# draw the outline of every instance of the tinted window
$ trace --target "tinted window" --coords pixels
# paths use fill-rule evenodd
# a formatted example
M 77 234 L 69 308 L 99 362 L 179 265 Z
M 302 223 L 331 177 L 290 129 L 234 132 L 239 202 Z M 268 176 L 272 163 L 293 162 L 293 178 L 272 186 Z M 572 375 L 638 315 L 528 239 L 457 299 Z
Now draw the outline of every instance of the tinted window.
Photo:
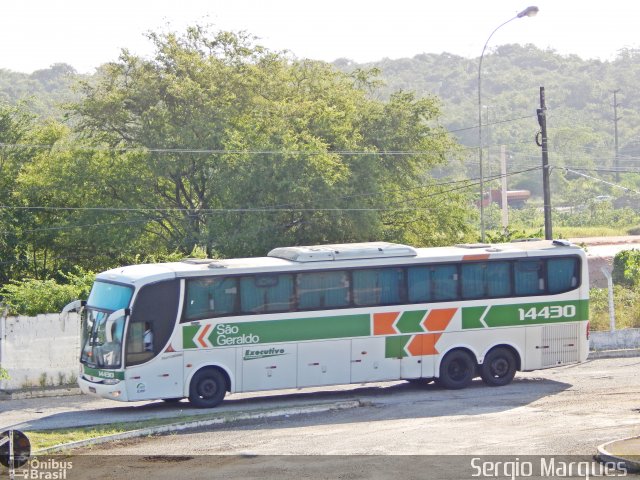
M 354 303 L 357 306 L 384 305 L 402 303 L 403 270 L 400 268 L 385 268 L 383 269 L 371 269 L 357 270 L 353 271 L 352 276 L 353 293 Z
M 547 269 L 549 293 L 558 293 L 570 290 L 577 287 L 578 281 L 578 262 L 576 258 L 559 258 L 557 259 L 551 259 L 547 260 Z
M 263 275 L 242 277 L 240 281 L 241 303 L 241 311 L 244 313 L 256 313 L 279 312 L 292 310 L 293 292 L 293 275 L 289 274 L 282 274 L 280 275 Z
M 127 353 L 127 366 L 145 362 L 164 349 L 175 327 L 178 311 L 180 284 L 179 280 L 170 280 L 144 286 L 138 293 L 132 308 L 128 332 Z
M 472 299 L 488 297 L 505 297 L 511 295 L 511 271 L 509 262 L 485 262 L 481 263 L 462 264 L 461 273 L 462 299 Z
M 296 276 L 298 308 L 302 310 L 345 307 L 349 306 L 350 300 L 350 295 L 349 274 L 345 271 L 328 271 L 326 272 L 300 273 Z
M 508 262 L 489 262 L 485 272 L 486 290 L 488 297 L 506 297 L 512 295 L 513 282 L 511 272 L 511 264 Z
M 515 292 L 516 296 L 520 296 L 543 294 L 544 290 L 543 264 L 541 260 L 523 260 L 515 262 Z
M 431 268 L 432 291 L 433 295 L 433 300 L 438 300 L 442 301 L 447 300 L 455 300 L 458 296 L 458 280 L 457 265 L 440 265 Z
M 432 299 L 431 290 L 431 268 L 420 266 L 418 267 L 409 267 L 407 270 L 407 279 L 408 299 L 409 303 L 421 303 L 430 301 Z
M 187 295 L 185 313 L 186 320 L 192 320 L 200 318 L 229 315 L 237 311 L 236 307 L 236 303 L 238 295 L 238 278 L 212 277 L 203 279 L 189 280 L 187 283 Z

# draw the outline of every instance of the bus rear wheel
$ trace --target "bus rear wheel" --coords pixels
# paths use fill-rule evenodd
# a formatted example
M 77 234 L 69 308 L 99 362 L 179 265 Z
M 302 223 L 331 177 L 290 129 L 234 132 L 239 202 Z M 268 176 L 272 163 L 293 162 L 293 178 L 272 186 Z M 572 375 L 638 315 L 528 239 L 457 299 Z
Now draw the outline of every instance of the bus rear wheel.
M 190 383 L 189 400 L 194 406 L 201 408 L 211 408 L 215 407 L 221 403 L 226 393 L 226 382 L 224 376 L 219 370 L 212 368 L 208 368 L 199 371 L 195 374 Z
M 516 370 L 516 359 L 514 355 L 509 349 L 500 347 L 492 349 L 485 357 L 484 361 L 480 367 L 480 372 L 483 382 L 490 386 L 503 386 L 509 384 L 515 376 Z
M 453 350 L 445 355 L 440 365 L 440 375 L 436 380 L 438 384 L 448 389 L 462 389 L 469 385 L 476 374 L 476 363 L 471 354 L 464 350 Z

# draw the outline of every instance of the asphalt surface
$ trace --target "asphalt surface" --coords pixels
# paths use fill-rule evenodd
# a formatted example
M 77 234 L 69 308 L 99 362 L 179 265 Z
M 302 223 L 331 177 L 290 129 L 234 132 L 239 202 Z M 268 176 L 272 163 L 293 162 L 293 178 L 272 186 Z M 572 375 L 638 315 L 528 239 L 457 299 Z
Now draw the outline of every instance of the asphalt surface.
M 141 438 L 76 450 L 66 461 L 73 461 L 74 469 L 65 478 L 118 478 L 197 479 L 201 478 L 240 479 L 267 478 L 290 479 L 398 479 L 446 479 L 477 478 L 471 462 L 490 461 L 530 462 L 534 467 L 544 456 L 570 456 L 568 462 L 582 461 L 596 471 L 589 478 L 598 477 L 599 464 L 591 464 L 597 446 L 618 439 L 640 435 L 640 357 L 594 360 L 578 365 L 518 374 L 513 383 L 505 387 L 491 388 L 476 380 L 470 388 L 457 391 L 443 390 L 434 385 L 420 385 L 398 382 L 255 394 L 231 395 L 217 411 L 242 411 L 358 399 L 366 406 L 340 411 L 244 421 L 174 434 Z M 21 423 L 28 430 L 54 425 L 85 424 L 89 421 L 128 421 L 161 416 L 174 416 L 212 411 L 193 409 L 183 402 L 175 406 L 154 402 L 131 405 L 78 396 L 0 402 L 0 419 L 4 425 Z M 526 478 L 587 478 L 583 476 L 555 475 L 532 476 Z
M 402 382 L 232 395 L 215 412 L 247 411 L 358 399 L 367 406 L 320 414 L 298 415 L 287 418 L 250 421 L 169 436 L 127 442 L 124 446 L 99 447 L 106 453 L 143 455 L 208 454 L 312 455 L 325 454 L 347 455 L 370 454 L 508 454 L 593 454 L 596 446 L 616 439 L 640 435 L 640 357 L 588 361 L 583 364 L 518 374 L 511 385 L 498 388 L 487 387 L 477 380 L 467 389 L 455 391 L 445 390 L 433 385 L 418 385 Z M 174 405 L 157 402 L 125 404 L 84 396 L 17 400 L 0 402 L 0 426 L 32 430 L 115 422 L 128 422 L 150 418 L 171 417 L 177 420 L 186 415 L 211 414 L 213 410 L 193 409 L 185 402 Z

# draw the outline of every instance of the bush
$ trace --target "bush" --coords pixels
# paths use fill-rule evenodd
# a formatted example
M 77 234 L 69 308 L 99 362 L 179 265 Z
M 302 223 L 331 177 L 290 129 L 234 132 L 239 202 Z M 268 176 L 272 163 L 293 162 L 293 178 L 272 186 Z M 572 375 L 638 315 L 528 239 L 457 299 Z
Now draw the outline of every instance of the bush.
M 59 283 L 52 279 L 43 280 L 27 279 L 18 281 L 14 280 L 3 286 L 0 290 L 4 303 L 12 315 L 34 315 L 45 313 L 59 312 L 67 303 L 79 298 L 87 298 L 95 277 L 94 273 L 78 269 L 77 273 L 60 274 L 67 282 Z
M 640 287 L 632 288 L 620 285 L 614 285 L 614 299 L 616 323 L 616 329 L 633 328 L 640 328 Z M 610 326 L 608 299 L 608 289 L 594 288 L 590 290 L 590 315 L 591 329 L 595 331 L 604 331 L 609 330 Z
M 640 250 L 633 249 L 631 250 L 624 250 L 615 255 L 613 265 L 613 270 L 612 275 L 614 283 L 618 285 L 635 286 L 640 284 Z

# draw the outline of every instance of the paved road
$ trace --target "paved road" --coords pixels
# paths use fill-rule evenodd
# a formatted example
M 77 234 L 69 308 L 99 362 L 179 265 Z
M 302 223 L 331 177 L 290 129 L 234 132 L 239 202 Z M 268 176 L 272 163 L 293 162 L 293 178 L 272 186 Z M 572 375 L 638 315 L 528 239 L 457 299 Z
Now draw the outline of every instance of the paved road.
M 367 386 L 338 387 L 317 391 L 232 395 L 224 404 L 224 409 L 264 408 L 282 404 L 298 405 L 314 401 L 326 402 L 356 397 L 368 406 L 343 411 L 244 422 L 165 436 L 138 439 L 79 451 L 72 457 L 81 478 L 129 478 L 137 472 L 155 478 L 350 478 L 397 478 L 394 472 L 403 471 L 403 478 L 471 478 L 470 457 L 448 457 L 441 459 L 438 455 L 512 455 L 525 460 L 527 455 L 583 455 L 589 460 L 598 445 L 618 438 L 640 435 L 640 358 L 594 360 L 578 365 L 518 374 L 511 386 L 490 389 L 477 381 L 468 389 L 457 391 L 443 390 L 433 385 L 418 386 L 402 382 L 392 382 Z M 155 415 L 178 415 L 180 410 L 196 413 L 185 404 L 174 407 L 154 403 L 125 405 L 82 397 L 56 399 L 26 400 L 11 404 L 16 409 L 1 413 L 2 419 L 30 417 L 33 425 L 56 418 L 65 420 L 108 417 L 111 421 Z M 387 456 L 409 453 L 420 457 Z M 455 471 L 455 466 L 466 468 L 465 472 Z
M 368 406 L 325 414 L 313 414 L 273 420 L 265 420 L 160 438 L 136 441 L 124 447 L 110 448 L 109 453 L 162 455 L 188 452 L 206 454 L 432 454 L 445 452 L 451 454 L 592 454 L 596 445 L 625 436 L 640 435 L 640 358 L 596 359 L 579 365 L 518 374 L 511 385 L 500 388 L 490 388 L 477 381 L 468 389 L 457 391 L 442 390 L 434 385 L 420 386 L 402 382 L 254 394 L 230 395 L 218 411 L 232 411 L 294 406 L 317 402 L 324 403 L 356 398 L 365 402 Z M 208 410 L 193 409 L 183 402 L 176 406 L 157 402 L 125 404 L 82 396 L 0 402 L 0 426 L 18 425 L 29 430 L 49 427 L 79 425 L 212 413 Z M 314 441 L 299 441 L 300 437 Z
M 350 393 L 372 405 L 350 410 L 247 423 L 170 436 L 136 441 L 129 444 L 107 449 L 113 454 L 165 455 L 174 454 L 216 454 L 307 455 L 330 454 L 338 455 L 379 454 L 483 454 L 530 455 L 593 454 L 597 445 L 617 438 L 640 435 L 640 358 L 594 360 L 580 365 L 519 374 L 510 386 L 490 389 L 477 380 L 471 388 L 459 391 L 446 391 L 433 385 L 423 386 L 395 383 L 375 388 L 354 389 Z

